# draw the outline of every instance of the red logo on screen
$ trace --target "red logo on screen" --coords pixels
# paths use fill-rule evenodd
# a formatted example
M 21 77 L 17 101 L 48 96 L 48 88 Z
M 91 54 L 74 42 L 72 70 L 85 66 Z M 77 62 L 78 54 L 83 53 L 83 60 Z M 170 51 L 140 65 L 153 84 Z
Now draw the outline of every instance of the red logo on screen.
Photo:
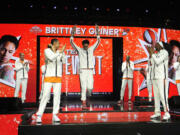
M 39 27 L 37 26 L 35 26 L 31 28 L 30 31 L 31 32 L 35 34 L 43 32 L 41 31 L 43 30 Z

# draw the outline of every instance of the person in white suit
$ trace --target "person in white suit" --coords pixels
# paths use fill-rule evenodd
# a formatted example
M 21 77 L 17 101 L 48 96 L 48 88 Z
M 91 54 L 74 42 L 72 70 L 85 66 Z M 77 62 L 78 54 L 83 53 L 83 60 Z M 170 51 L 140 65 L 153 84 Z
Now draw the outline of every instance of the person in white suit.
M 16 79 L 16 85 L 15 90 L 14 97 L 18 97 L 20 89 L 21 83 L 22 85 L 22 97 L 21 99 L 23 104 L 25 102 L 26 98 L 26 94 L 28 79 L 28 73 L 30 68 L 29 67 L 29 63 L 28 61 L 24 59 L 24 53 L 20 53 L 19 55 L 19 59 L 17 59 L 15 63 Z
M 149 100 L 151 103 L 152 99 L 152 79 L 153 75 L 152 68 L 152 62 L 151 57 L 148 61 L 148 63 L 146 67 L 146 73 L 147 71 L 146 80 L 147 85 Z
M 155 48 L 157 52 L 156 54 L 154 50 L 152 47 L 148 49 L 151 59 L 152 57 L 153 64 L 152 62 L 153 72 L 153 83 L 154 97 L 155 109 L 154 114 L 149 118 L 154 119 L 161 118 L 160 103 L 161 102 L 163 106 L 164 111 L 165 113 L 163 117 L 163 120 L 169 120 L 170 118 L 168 102 L 168 89 L 167 85 L 168 75 L 168 53 L 164 48 L 164 46 L 162 42 L 158 42 L 157 44 L 156 42 Z
M 74 40 L 74 36 L 76 29 L 76 27 L 73 27 L 72 30 L 70 41 L 70 42 L 72 46 L 78 53 L 80 63 L 78 64 L 80 64 L 79 68 L 80 66 L 79 72 L 80 76 L 81 92 L 82 109 L 86 109 L 87 108 L 86 99 L 86 89 L 88 92 L 88 94 L 90 97 L 94 86 L 93 85 L 94 82 L 93 75 L 94 66 L 93 57 L 95 49 L 97 48 L 100 43 L 100 39 L 99 28 L 96 24 L 96 30 L 97 40 L 95 44 L 90 47 L 89 46 L 89 41 L 87 40 L 83 40 L 82 42 L 83 48 L 81 48 L 74 43 L 73 38 Z
M 120 101 L 119 99 L 118 104 L 122 104 L 123 102 L 125 89 L 128 82 L 129 95 L 128 96 L 128 103 L 131 104 L 132 89 L 133 81 L 134 64 L 131 60 L 130 62 L 130 56 L 127 56 L 126 59 L 127 60 L 122 63 L 122 69 L 121 69 L 123 73 L 122 82 L 120 96 Z
M 41 101 L 43 93 L 44 87 L 44 80 L 46 68 L 46 66 L 44 65 L 41 66 L 42 77 L 41 90 L 39 98 L 39 101 Z M 50 98 L 51 94 L 47 95 L 49 96 L 48 99 L 48 104 L 50 102 Z
M 180 55 L 179 55 L 177 60 L 178 61 L 174 63 L 174 68 L 176 72 L 175 73 L 175 78 L 178 92 L 178 93 L 180 97 Z
M 45 57 L 45 67 L 44 83 L 44 87 L 42 96 L 38 110 L 36 114 L 37 115 L 36 120 L 36 122 L 41 123 L 42 121 L 42 119 L 41 119 L 48 101 L 52 86 L 53 88 L 53 92 L 54 96 L 53 103 L 53 112 L 52 121 L 55 122 L 60 122 L 60 120 L 58 116 L 60 103 L 61 90 L 62 74 L 62 67 L 64 62 L 65 64 L 65 56 L 64 52 L 66 45 L 61 48 L 63 49 L 59 50 L 58 51 L 60 44 L 58 39 L 52 39 L 51 42 L 51 48 L 44 49 L 46 50 L 44 51 Z

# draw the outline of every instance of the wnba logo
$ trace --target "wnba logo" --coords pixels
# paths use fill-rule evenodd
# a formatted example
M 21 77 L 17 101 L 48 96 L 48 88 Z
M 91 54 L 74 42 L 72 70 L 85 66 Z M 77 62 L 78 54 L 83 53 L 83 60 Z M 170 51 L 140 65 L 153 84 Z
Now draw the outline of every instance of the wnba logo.
M 35 34 L 43 32 L 41 31 L 43 30 L 39 27 L 37 26 L 35 26 L 31 28 L 30 31 L 31 32 Z

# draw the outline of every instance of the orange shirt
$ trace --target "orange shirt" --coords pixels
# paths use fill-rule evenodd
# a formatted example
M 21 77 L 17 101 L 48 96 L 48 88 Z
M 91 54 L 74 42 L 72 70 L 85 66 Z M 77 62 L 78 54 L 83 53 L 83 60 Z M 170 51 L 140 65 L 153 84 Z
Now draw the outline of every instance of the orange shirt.
M 53 83 L 61 83 L 61 77 L 45 77 L 44 80 L 44 82 Z
M 176 80 L 176 83 L 180 83 L 180 80 Z

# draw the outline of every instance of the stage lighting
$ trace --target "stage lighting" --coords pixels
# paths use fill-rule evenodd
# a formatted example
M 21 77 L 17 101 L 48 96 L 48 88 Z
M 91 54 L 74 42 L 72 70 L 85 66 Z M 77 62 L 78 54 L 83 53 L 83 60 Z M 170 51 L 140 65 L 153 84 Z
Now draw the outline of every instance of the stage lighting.
M 53 6 L 53 9 L 57 9 L 57 7 L 55 6 Z
M 121 12 L 120 11 L 119 7 L 118 9 L 116 9 L 117 12 Z
M 33 8 L 33 5 L 30 5 L 30 8 Z
M 110 8 L 106 8 L 106 11 L 109 12 L 110 10 Z
M 64 10 L 68 10 L 68 6 L 66 6 L 65 5 Z
M 96 11 L 99 11 L 101 9 L 97 8 L 96 7 Z
M 78 10 L 78 7 L 74 7 L 74 10 Z
M 147 13 L 150 11 L 147 9 L 144 11 Z
M 84 11 L 87 11 L 87 8 L 84 8 Z

